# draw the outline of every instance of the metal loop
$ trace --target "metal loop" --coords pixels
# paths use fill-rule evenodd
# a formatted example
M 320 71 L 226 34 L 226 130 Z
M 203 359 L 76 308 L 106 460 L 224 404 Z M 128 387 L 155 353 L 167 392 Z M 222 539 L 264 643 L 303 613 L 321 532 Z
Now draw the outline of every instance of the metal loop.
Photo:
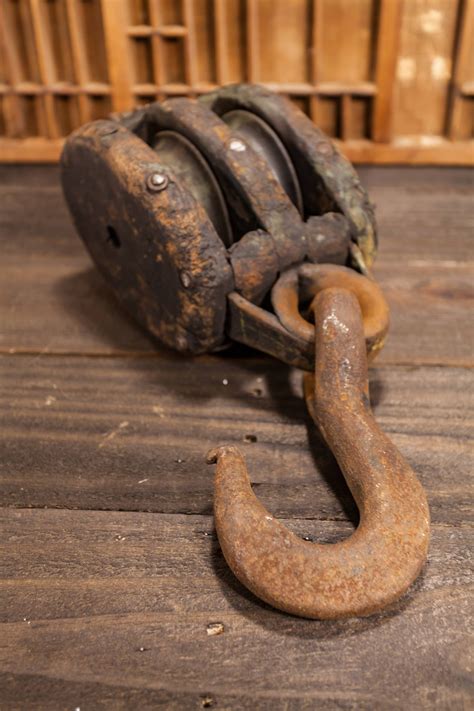
M 350 291 L 356 295 L 362 312 L 364 333 L 368 354 L 372 359 L 383 346 L 389 325 L 389 309 L 380 287 L 373 281 L 349 268 L 327 264 L 316 264 L 304 263 L 283 273 L 273 288 L 271 296 L 273 308 L 280 321 L 288 331 L 310 344 L 314 343 L 314 325 L 304 318 L 300 311 L 301 304 L 308 304 L 320 291 L 329 287 L 340 287 Z

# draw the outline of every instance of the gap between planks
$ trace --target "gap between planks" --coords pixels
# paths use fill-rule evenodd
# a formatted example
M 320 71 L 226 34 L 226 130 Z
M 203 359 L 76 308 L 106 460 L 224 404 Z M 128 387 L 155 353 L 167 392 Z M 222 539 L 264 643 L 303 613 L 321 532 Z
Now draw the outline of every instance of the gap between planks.
M 0 356 L 31 357 L 36 359 L 48 357 L 98 359 L 152 360 L 170 360 L 171 354 L 164 354 L 157 351 L 128 351 L 122 350 L 81 352 L 83 351 L 56 351 L 19 348 L 0 348 Z M 465 361 L 457 359 L 451 360 L 447 359 L 439 360 L 435 358 L 430 360 L 423 358 L 416 358 L 412 359 L 386 359 L 381 362 L 375 362 L 368 369 L 378 368 L 377 369 L 397 367 L 406 368 L 415 367 L 440 368 L 453 368 L 470 369 L 474 368 L 474 359 Z M 249 357 L 233 358 L 232 363 L 237 364 L 241 363 L 250 364 L 255 363 L 262 364 L 267 361 L 270 369 L 274 364 L 285 365 L 280 360 L 267 358 L 264 354 L 260 357 Z M 183 366 L 198 359 L 201 363 L 224 362 L 217 356 L 207 354 L 188 359 L 178 354 L 172 355 L 183 358 Z M 293 367 L 288 365 L 289 369 Z
M 171 511 L 153 511 L 142 509 L 121 508 L 113 509 L 104 509 L 89 507 L 74 507 L 54 506 L 50 507 L 38 505 L 24 506 L 17 506 L 13 505 L 0 505 L 0 515 L 5 512 L 27 513 L 37 511 L 46 511 L 50 513 L 78 513 L 121 514 L 141 516 L 160 517 L 198 517 L 204 521 L 214 518 L 212 514 L 204 512 L 182 510 Z M 341 540 L 349 537 L 357 529 L 357 525 L 353 526 L 353 531 L 346 531 L 347 527 L 352 527 L 350 520 L 327 516 L 312 517 L 302 515 L 297 518 L 281 517 L 275 517 L 280 522 L 291 526 L 303 522 L 309 522 L 317 525 L 329 523 L 340 527 L 344 534 Z M 469 529 L 474 528 L 474 524 L 468 520 L 458 521 L 446 522 L 441 521 L 431 522 L 431 528 L 442 529 Z M 210 538 L 218 541 L 215 531 L 209 534 Z

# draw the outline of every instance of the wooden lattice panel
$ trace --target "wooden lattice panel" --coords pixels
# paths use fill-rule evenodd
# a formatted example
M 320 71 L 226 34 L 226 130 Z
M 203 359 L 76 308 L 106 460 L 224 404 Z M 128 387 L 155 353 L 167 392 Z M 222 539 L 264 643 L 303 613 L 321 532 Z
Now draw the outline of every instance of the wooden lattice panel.
M 3 0 L 0 5 L 2 34 L 1 59 L 2 133 L 10 139 L 27 139 L 38 137 L 42 139 L 39 144 L 46 147 L 49 140 L 56 149 L 56 142 L 81 123 L 107 114 L 112 108 L 111 98 L 112 88 L 109 82 L 105 50 L 101 8 L 99 2 L 85 2 L 81 0 L 67 0 L 48 2 L 41 0 Z M 33 151 L 35 142 L 30 142 Z
M 474 0 L 0 0 L 0 160 L 56 160 L 64 137 L 81 123 L 147 102 L 171 96 L 196 96 L 224 83 L 244 81 L 260 82 L 290 97 L 327 133 L 342 143 L 343 150 L 354 160 L 470 163 L 473 159 L 474 47 Z

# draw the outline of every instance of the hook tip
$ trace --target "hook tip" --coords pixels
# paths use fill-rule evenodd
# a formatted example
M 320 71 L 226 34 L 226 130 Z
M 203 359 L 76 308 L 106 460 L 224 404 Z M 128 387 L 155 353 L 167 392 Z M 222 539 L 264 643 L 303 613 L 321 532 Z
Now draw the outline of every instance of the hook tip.
M 218 452 L 219 448 L 212 448 L 207 452 L 205 460 L 207 464 L 213 464 L 217 463 L 218 456 Z
M 218 462 L 219 458 L 223 457 L 227 454 L 240 454 L 237 448 L 231 445 L 220 445 L 220 446 L 212 448 L 207 452 L 206 459 L 206 464 L 215 464 Z

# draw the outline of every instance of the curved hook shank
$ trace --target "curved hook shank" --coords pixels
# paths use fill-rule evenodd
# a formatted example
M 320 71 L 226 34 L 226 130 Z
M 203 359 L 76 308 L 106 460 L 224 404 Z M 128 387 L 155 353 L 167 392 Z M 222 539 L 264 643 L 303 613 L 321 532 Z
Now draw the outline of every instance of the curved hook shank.
M 344 289 L 328 288 L 318 294 L 314 302 L 317 353 L 315 378 L 306 377 L 305 388 L 309 409 L 339 464 L 359 508 L 361 520 L 356 531 L 347 539 L 335 544 L 316 544 L 302 540 L 274 518 L 254 496 L 243 457 L 235 447 L 220 447 L 208 453 L 209 461 L 217 461 L 215 488 L 215 523 L 220 543 L 227 562 L 240 581 L 259 597 L 277 608 L 301 616 L 313 618 L 337 618 L 358 615 L 368 615 L 382 609 L 402 595 L 417 576 L 425 561 L 429 542 L 429 513 L 425 494 L 414 473 L 391 442 L 379 429 L 370 410 L 368 395 L 366 353 L 360 308 L 354 295 Z

